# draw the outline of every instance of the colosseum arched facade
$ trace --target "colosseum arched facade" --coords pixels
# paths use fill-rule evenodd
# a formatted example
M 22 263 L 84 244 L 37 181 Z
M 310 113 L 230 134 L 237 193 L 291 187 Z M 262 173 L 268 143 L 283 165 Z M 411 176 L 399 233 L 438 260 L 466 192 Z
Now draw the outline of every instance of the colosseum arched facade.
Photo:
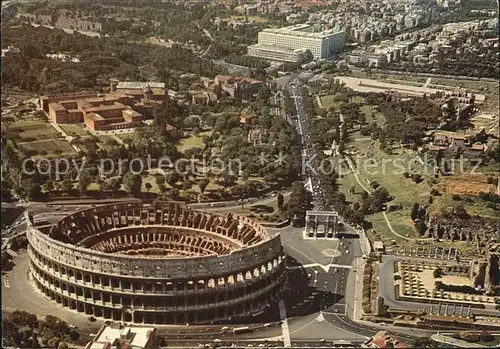
M 271 239 L 263 227 L 248 218 L 232 214 L 218 214 L 191 210 L 182 203 L 156 202 L 149 206 L 138 203 L 130 203 L 101 206 L 77 212 L 65 217 L 47 231 L 40 231 L 29 222 L 27 232 L 29 242 L 30 270 L 33 285 L 48 298 L 60 305 L 88 315 L 127 322 L 164 324 L 203 323 L 248 317 L 261 312 L 273 301 L 278 298 L 285 278 L 286 263 L 279 234 Z

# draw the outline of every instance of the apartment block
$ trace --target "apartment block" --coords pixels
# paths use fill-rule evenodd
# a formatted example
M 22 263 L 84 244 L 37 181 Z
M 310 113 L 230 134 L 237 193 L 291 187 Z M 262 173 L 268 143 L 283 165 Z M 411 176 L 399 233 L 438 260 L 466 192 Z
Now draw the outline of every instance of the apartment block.
M 300 24 L 284 28 L 274 29 L 268 28 L 261 31 L 258 36 L 258 44 L 247 47 L 249 55 L 266 59 L 279 61 L 298 62 L 303 58 L 305 51 L 309 49 L 315 59 L 326 59 L 330 57 L 335 53 L 342 51 L 346 40 L 346 32 L 343 30 L 337 30 L 333 29 L 316 32 L 314 26 L 307 24 Z

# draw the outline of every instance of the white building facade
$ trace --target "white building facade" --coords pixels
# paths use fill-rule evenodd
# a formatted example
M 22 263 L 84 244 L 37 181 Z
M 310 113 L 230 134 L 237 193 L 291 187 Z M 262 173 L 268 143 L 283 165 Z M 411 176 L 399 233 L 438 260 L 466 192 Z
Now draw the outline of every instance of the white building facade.
M 304 52 L 309 49 L 315 59 L 326 59 L 330 57 L 335 53 L 342 51 L 346 40 L 346 32 L 342 30 L 338 30 L 332 29 L 315 33 L 313 26 L 306 24 L 300 24 L 298 25 L 276 29 L 267 28 L 260 32 L 258 36 L 258 44 L 254 45 L 248 47 L 248 54 L 252 56 L 273 60 L 282 61 L 293 61 L 298 62 L 303 55 L 298 52 Z

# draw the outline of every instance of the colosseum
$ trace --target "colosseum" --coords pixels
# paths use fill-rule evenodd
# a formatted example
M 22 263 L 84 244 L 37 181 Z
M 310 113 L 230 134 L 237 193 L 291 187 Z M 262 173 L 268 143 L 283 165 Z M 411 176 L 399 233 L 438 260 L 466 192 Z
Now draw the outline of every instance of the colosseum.
M 66 216 L 50 228 L 37 229 L 31 219 L 28 225 L 27 234 L 29 242 L 30 270 L 32 283 L 44 296 L 64 307 L 95 317 L 128 322 L 160 324 L 209 323 L 225 320 L 247 319 L 263 311 L 279 298 L 286 273 L 286 261 L 279 235 L 271 238 L 263 227 L 248 218 L 229 213 L 224 215 L 193 210 L 179 202 L 154 202 L 151 206 L 138 202 L 94 207 Z

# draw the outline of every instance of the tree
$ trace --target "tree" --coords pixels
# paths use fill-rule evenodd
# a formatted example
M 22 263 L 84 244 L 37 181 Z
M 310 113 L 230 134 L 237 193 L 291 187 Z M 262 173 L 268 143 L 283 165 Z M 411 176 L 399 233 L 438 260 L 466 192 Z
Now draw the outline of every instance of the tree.
M 178 189 L 176 188 L 172 188 L 169 192 L 169 193 L 173 200 L 177 200 L 179 197 L 180 193 Z
M 413 174 L 412 176 L 412 180 L 416 183 L 418 184 L 419 183 L 423 181 L 422 176 L 419 174 Z
M 187 190 L 191 189 L 192 185 L 192 184 L 191 180 L 187 179 L 183 181 L 181 186 L 182 190 L 186 191 Z
M 292 186 L 292 190 L 285 210 L 289 219 L 296 217 L 302 220 L 305 218 L 305 213 L 311 206 L 311 193 L 306 190 L 301 182 L 294 182 Z
M 414 222 L 419 216 L 419 205 L 418 203 L 414 203 L 411 213 L 411 218 Z
M 21 327 L 28 327 L 32 329 L 34 329 L 38 328 L 39 323 L 37 318 L 36 315 L 28 312 L 19 310 L 15 310 L 15 311 L 11 313 L 8 317 L 9 320 L 13 322 L 16 326 Z
M 165 177 L 166 182 L 171 186 L 174 186 L 181 178 L 177 171 L 173 170 L 167 173 Z
M 198 183 L 198 184 L 201 194 L 203 194 L 205 190 L 210 182 L 211 181 L 207 178 L 202 178 Z
M 47 179 L 47 180 L 43 186 L 43 189 L 47 192 L 53 191 L 54 189 L 54 184 L 52 180 L 51 179 Z
M 313 61 L 314 57 L 312 53 L 308 48 L 305 52 L 305 54 L 304 58 L 303 63 L 307 63 Z
M 419 348 L 417 349 L 423 348 L 439 348 L 440 346 L 440 344 L 427 337 L 422 337 L 420 338 L 419 338 L 415 341 L 414 348 Z
M 44 321 L 41 322 L 39 327 L 40 329 L 40 334 L 44 337 L 49 339 L 49 346 L 50 344 L 50 338 L 64 338 L 65 335 L 69 334 L 71 330 L 69 326 L 66 322 L 59 318 L 55 316 L 51 315 L 47 315 Z M 55 347 L 57 348 L 59 341 Z
M 72 175 L 73 174 L 69 173 L 65 175 L 62 182 L 61 183 L 61 190 L 66 191 L 64 192 L 69 192 L 73 190 L 73 182 Z
M 438 267 L 439 268 L 434 269 L 433 274 L 434 278 L 441 278 L 443 274 L 443 270 L 442 269 Z
M 387 315 L 387 311 L 389 307 L 390 306 L 385 305 L 385 301 L 383 297 L 378 297 L 377 304 L 378 316 L 385 316 Z
M 137 195 L 141 192 L 142 182 L 142 178 L 140 175 L 132 173 L 133 172 L 129 172 L 124 176 L 123 180 L 123 184 L 128 194 L 136 196 Z
M 41 186 L 31 178 L 29 178 L 22 181 L 22 188 L 25 194 L 25 197 L 29 200 L 36 200 L 40 198 L 41 194 Z
M 386 189 L 382 187 L 377 187 L 377 188 L 371 195 L 371 207 L 374 212 L 378 212 L 382 210 L 384 204 L 392 199 Z
M 80 337 L 80 333 L 74 329 L 70 331 L 69 336 L 70 340 L 74 342 L 78 340 Z
M 120 177 L 112 177 L 103 182 L 100 187 L 101 190 L 110 191 L 113 193 L 117 192 L 120 190 L 122 182 L 122 178 Z
M 470 216 L 466 210 L 464 205 L 460 203 L 454 207 L 453 213 L 458 217 L 463 219 L 467 219 L 471 217 Z
M 485 332 L 484 332 L 480 334 L 480 338 L 481 342 L 490 342 L 494 340 L 494 336 L 489 333 Z
M 67 349 L 69 348 L 67 343 L 63 342 L 60 342 L 57 348 L 58 349 Z
M 244 203 L 243 199 L 247 196 L 248 196 L 250 189 L 249 185 L 246 183 L 242 184 L 239 184 L 235 186 L 232 188 L 231 189 L 232 194 L 240 198 L 242 209 L 244 205 Z
M 500 163 L 500 144 L 499 144 L 494 148 L 490 149 L 487 154 L 488 154 L 489 157 L 493 159 L 496 163 Z
M 56 337 L 51 337 L 48 342 L 48 346 L 53 349 L 58 349 L 59 345 L 61 342 L 60 338 Z
M 277 201 L 277 206 L 279 211 L 281 212 L 283 211 L 284 201 L 284 197 L 282 193 L 280 192 L 279 192 L 276 199 Z
M 83 170 L 79 177 L 78 181 L 78 185 L 80 190 L 82 193 L 86 191 L 88 187 L 91 183 L 92 181 L 92 177 L 89 172 L 88 170 Z
M 148 194 L 152 188 L 152 187 L 151 183 L 147 182 L 146 184 L 145 182 L 145 188 L 147 192 Z
M 162 175 L 158 175 L 155 177 L 155 181 L 158 186 L 159 187 L 164 186 L 166 181 L 165 178 L 166 177 Z
M 425 234 L 426 230 L 427 232 L 427 227 L 425 221 L 426 220 L 421 219 L 420 221 L 419 219 L 418 230 L 419 234 L 421 235 Z

